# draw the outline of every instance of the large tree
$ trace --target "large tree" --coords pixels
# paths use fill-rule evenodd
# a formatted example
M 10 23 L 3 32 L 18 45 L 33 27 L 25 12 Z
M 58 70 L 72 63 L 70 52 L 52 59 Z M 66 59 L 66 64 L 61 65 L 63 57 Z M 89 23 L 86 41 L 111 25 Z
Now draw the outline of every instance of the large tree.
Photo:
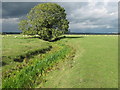
M 56 38 L 61 35 L 68 31 L 69 25 L 69 23 L 67 19 L 66 20 L 66 16 L 65 9 L 59 5 L 54 3 L 42 3 L 44 4 L 39 4 L 30 10 L 31 11 L 27 14 L 26 19 L 20 21 L 19 25 L 19 29 L 23 31 L 24 34 L 28 34 L 33 35 L 37 34 L 39 35 L 41 39 L 49 41 Z

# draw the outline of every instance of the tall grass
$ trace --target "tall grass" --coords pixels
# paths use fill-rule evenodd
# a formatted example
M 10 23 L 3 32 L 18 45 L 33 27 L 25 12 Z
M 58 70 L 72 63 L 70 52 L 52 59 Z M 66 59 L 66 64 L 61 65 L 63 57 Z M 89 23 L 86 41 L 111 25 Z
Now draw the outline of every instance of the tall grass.
M 62 45 L 60 50 L 56 52 L 49 54 L 41 60 L 35 59 L 33 64 L 32 62 L 32 64 L 27 66 L 21 70 L 20 71 L 16 71 L 15 75 L 13 75 L 10 77 L 8 77 L 4 78 L 2 86 L 4 88 L 20 88 L 33 87 L 34 84 L 33 84 L 38 76 L 39 75 L 42 79 L 43 74 L 51 67 L 60 60 L 66 57 L 67 53 L 68 54 L 70 50 L 71 49 L 67 47 L 69 46 Z

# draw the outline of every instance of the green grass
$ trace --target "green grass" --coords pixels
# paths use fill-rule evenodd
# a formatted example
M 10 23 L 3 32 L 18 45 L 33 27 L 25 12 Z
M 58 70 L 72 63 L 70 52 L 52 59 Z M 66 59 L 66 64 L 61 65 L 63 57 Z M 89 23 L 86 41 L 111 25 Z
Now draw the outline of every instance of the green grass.
M 80 35 L 66 35 L 66 38 L 64 38 L 56 42 L 48 42 L 41 40 L 37 38 L 26 38 L 21 35 L 13 35 L 9 36 L 4 36 L 3 41 L 3 49 L 2 47 L 3 55 L 3 62 L 7 63 L 7 65 L 3 66 L 3 73 L 7 71 L 9 71 L 3 75 L 3 85 L 2 83 L 3 88 L 10 88 L 8 87 L 15 88 L 25 87 L 27 88 L 34 87 L 41 88 L 39 87 L 46 88 L 117 88 L 118 86 L 118 38 L 117 36 L 107 35 L 86 35 L 88 36 Z M 26 55 L 27 53 L 32 52 L 30 55 L 38 50 L 42 50 L 46 48 L 49 48 L 51 46 L 53 47 L 48 51 L 44 53 L 40 53 L 36 54 L 29 58 L 29 62 L 25 62 L 25 58 L 23 62 L 14 62 L 14 60 L 13 59 L 17 57 L 22 55 Z M 16 38 L 14 37 L 17 36 Z
M 3 66 L 2 70 L 3 68 L 3 72 L 4 71 L 14 66 L 17 66 L 15 65 L 20 63 L 18 62 L 14 62 L 14 59 L 19 58 L 19 56 L 24 56 L 32 52 L 34 52 L 38 50 L 43 50 L 41 49 L 49 48 L 50 44 L 49 43 L 39 39 L 35 38 L 30 38 L 24 37 L 21 35 L 4 35 L 2 41 L 2 58 L 3 64 L 5 64 L 5 66 Z M 16 38 L 14 37 L 17 36 Z
M 76 53 L 74 59 L 72 60 L 67 61 L 64 63 L 62 63 L 58 66 L 62 68 L 60 70 L 56 70 L 52 72 L 50 72 L 46 78 L 48 81 L 45 83 L 44 83 L 42 87 L 49 88 L 117 88 L 118 86 L 118 37 L 116 36 L 103 36 L 105 35 L 97 36 L 93 36 L 91 35 L 82 37 L 78 35 L 70 36 L 69 34 L 68 38 L 64 39 L 60 41 L 69 45 L 75 49 L 76 49 Z M 70 68 L 70 65 L 74 66 Z M 71 37 L 73 38 L 70 38 Z

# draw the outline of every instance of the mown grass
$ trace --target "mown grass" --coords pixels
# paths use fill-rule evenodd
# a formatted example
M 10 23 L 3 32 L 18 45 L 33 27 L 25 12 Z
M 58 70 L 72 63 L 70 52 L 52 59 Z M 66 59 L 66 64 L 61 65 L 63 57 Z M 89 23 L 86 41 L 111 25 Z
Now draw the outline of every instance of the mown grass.
M 68 44 L 69 45 L 75 49 L 76 49 L 76 53 L 74 58 L 71 62 L 71 59 L 64 63 L 61 63 L 59 66 L 61 69 L 50 72 L 46 77 L 47 80 L 49 80 L 45 83 L 44 83 L 42 87 L 47 88 L 117 88 L 118 86 L 118 36 L 106 35 L 89 35 L 85 36 L 77 35 L 67 35 L 67 37 L 66 38 L 59 41 L 59 42 Z M 71 65 L 74 67 L 69 67 Z

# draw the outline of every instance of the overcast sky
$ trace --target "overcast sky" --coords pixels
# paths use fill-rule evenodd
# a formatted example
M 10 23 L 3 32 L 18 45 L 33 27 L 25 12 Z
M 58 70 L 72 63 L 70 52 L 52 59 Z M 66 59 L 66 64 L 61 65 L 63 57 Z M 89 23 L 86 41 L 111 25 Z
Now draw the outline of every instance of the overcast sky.
M 70 23 L 70 28 L 71 32 L 75 32 L 98 33 L 116 32 L 118 31 L 118 3 L 116 2 L 82 2 L 54 2 L 57 3 L 66 9 L 67 17 Z M 40 2 L 7 2 L 3 2 L 2 5 L 2 21 L 3 19 L 2 26 L 2 30 L 5 31 L 16 32 L 21 30 L 18 30 L 18 25 L 19 21 L 25 17 L 26 15 L 35 5 L 40 4 Z

